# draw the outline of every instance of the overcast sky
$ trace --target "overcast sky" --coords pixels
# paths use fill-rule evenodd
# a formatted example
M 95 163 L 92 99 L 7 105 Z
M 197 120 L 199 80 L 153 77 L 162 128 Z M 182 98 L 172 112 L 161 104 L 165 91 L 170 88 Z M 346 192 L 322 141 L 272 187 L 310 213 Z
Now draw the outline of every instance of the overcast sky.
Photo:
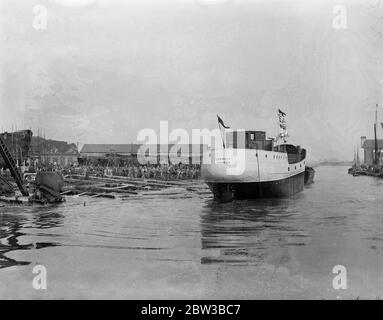
M 352 159 L 353 149 L 362 134 L 372 137 L 375 103 L 382 103 L 381 117 L 383 121 L 383 0 L 342 1 L 304 0 L 279 1 L 217 0 L 164 0 L 142 1 L 70 0 L 34 1 L 0 0 L 0 127 L 10 131 L 13 125 L 22 128 L 44 128 L 46 137 L 80 143 L 130 143 L 136 141 L 138 131 L 144 128 L 159 129 L 159 120 L 168 120 L 170 128 L 216 128 L 218 113 L 230 127 L 266 130 L 271 137 L 278 133 L 276 109 L 280 108 L 288 114 L 288 126 L 292 141 L 307 147 L 311 159 L 335 158 Z M 47 28 L 40 30 L 33 29 L 33 7 L 37 4 L 45 5 L 48 13 Z M 333 7 L 338 4 L 344 5 L 347 11 L 347 30 L 335 29 Z

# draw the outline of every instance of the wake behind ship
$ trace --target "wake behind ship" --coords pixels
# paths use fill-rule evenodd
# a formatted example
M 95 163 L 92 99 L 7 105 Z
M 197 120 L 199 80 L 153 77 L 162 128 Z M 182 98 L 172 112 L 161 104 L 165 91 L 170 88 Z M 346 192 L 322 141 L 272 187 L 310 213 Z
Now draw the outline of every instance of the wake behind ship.
M 311 183 L 314 175 L 314 170 L 306 166 L 306 149 L 287 143 L 287 133 L 285 119 L 285 113 L 279 110 L 281 131 L 277 139 L 266 138 L 266 133 L 262 131 L 233 130 L 223 125 L 223 121 L 219 117 L 219 124 L 223 126 L 223 149 L 211 149 L 206 151 L 201 169 L 202 176 L 212 191 L 216 200 L 226 202 L 235 199 L 272 198 L 289 197 L 303 190 L 305 183 Z

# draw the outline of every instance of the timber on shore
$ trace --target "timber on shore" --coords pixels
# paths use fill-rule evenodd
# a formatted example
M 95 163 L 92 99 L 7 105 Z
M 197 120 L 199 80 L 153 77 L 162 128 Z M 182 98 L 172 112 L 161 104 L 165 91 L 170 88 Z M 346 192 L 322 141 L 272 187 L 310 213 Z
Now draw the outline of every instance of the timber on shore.
M 110 198 L 114 197 L 129 198 L 138 198 L 148 196 L 166 196 L 170 195 L 184 197 L 189 193 L 202 194 L 210 193 L 208 187 L 200 180 L 167 181 L 152 179 L 147 179 L 133 178 L 122 176 L 106 176 L 102 177 L 87 175 L 67 175 L 65 178 L 64 195 L 78 195 L 76 196 L 88 195 L 98 197 L 106 197 Z
M 64 179 L 65 184 L 61 195 L 67 197 L 78 197 L 97 198 L 132 200 L 147 199 L 163 197 L 172 199 L 179 198 L 189 198 L 193 196 L 204 196 L 212 194 L 209 189 L 201 180 L 166 181 L 153 179 L 148 179 L 132 178 L 120 176 L 109 176 L 99 177 L 99 176 L 72 174 L 74 175 L 66 175 Z M 4 202 L 12 204 L 28 204 L 28 197 L 14 196 L 0 196 L 0 202 Z

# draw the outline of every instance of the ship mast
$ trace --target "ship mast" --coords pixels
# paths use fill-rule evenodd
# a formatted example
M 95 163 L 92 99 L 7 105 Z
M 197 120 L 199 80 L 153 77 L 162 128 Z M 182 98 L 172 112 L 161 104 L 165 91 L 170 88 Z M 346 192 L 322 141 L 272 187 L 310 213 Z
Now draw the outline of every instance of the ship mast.
M 356 163 L 357 167 L 360 167 L 360 163 L 359 152 L 358 146 L 357 148 L 356 159 Z
M 377 131 L 377 124 L 378 104 L 376 104 L 375 120 L 374 129 L 375 148 L 375 154 L 374 161 L 374 165 L 378 165 L 379 161 L 378 148 Z

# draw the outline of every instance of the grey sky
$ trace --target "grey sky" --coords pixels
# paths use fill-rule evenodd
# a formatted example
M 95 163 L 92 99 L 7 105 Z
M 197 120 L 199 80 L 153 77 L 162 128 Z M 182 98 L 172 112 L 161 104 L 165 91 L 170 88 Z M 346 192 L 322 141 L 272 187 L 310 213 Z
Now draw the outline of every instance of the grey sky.
M 383 1 L 341 1 L 347 10 L 347 30 L 333 29 L 333 8 L 339 1 L 274 1 L 218 0 L 130 1 L 82 0 L 30 1 L 0 0 L 0 126 L 7 130 L 13 125 L 19 127 L 44 128 L 47 137 L 83 143 L 134 143 L 139 130 L 146 127 L 158 130 L 160 120 L 168 120 L 170 128 L 216 128 L 216 114 L 220 114 L 231 127 L 265 129 L 270 137 L 278 132 L 276 112 L 278 106 L 288 113 L 288 125 L 292 141 L 308 148 L 311 159 L 331 158 L 350 159 L 360 135 L 372 136 L 373 114 L 375 103 L 383 103 Z M 35 4 L 44 4 L 48 10 L 47 30 L 36 30 L 31 26 L 34 16 L 32 11 Z

